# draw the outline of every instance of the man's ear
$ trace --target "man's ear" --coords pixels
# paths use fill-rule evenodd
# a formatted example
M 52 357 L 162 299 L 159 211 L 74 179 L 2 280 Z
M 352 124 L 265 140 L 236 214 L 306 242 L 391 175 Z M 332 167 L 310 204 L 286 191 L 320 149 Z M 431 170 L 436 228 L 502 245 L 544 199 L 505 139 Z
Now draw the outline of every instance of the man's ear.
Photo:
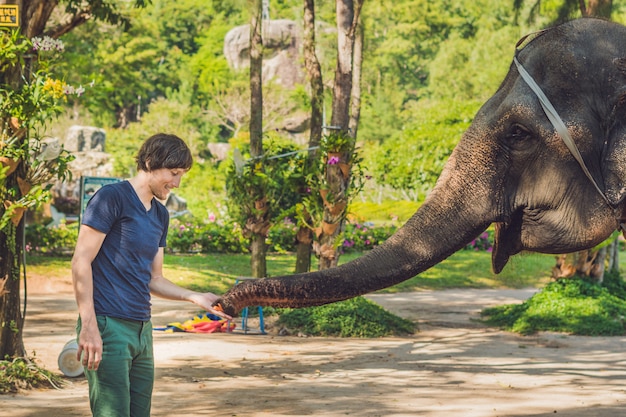
M 609 131 L 602 170 L 605 181 L 605 194 L 611 204 L 615 206 L 621 202 L 626 195 L 626 57 L 613 60 L 621 76 L 623 84 L 616 93 L 616 97 L 613 114 L 613 122 Z

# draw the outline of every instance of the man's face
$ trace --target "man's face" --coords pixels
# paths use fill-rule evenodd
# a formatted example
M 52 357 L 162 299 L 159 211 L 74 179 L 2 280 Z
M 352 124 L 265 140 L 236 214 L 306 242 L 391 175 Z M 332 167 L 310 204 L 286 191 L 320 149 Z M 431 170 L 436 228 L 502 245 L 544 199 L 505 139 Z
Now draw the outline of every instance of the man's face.
M 183 175 L 189 171 L 181 168 L 162 168 L 156 170 L 150 171 L 151 178 L 150 179 L 150 188 L 153 195 L 160 200 L 166 200 L 171 190 L 179 187 Z

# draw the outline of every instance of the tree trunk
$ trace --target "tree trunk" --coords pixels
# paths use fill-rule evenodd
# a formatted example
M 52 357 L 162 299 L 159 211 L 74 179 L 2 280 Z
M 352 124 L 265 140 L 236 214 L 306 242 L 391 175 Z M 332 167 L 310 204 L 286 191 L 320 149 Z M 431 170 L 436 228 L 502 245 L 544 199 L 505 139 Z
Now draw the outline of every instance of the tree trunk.
M 265 235 L 255 234 L 251 238 L 250 251 L 251 249 L 251 268 L 253 276 L 257 278 L 266 277 L 267 275 L 267 267 L 266 256 L 267 246 L 265 242 Z
M 29 38 L 42 35 L 46 25 L 53 11 L 58 6 L 58 0 L 0 0 L 0 4 L 6 4 L 17 5 L 20 19 L 19 24 L 22 34 Z
M 589 17 L 603 17 L 609 19 L 611 18 L 612 10 L 612 0 L 589 0 L 587 8 L 585 6 L 583 0 L 580 1 L 581 7 L 581 12 L 582 16 Z
M 311 118 L 309 144 L 309 148 L 319 147 L 321 139 L 323 126 L 323 109 L 324 89 L 320 63 L 315 52 L 316 41 L 315 24 L 315 4 L 314 0 L 304 0 L 304 28 L 303 51 L 306 71 L 310 80 L 311 90 Z M 311 254 L 312 232 L 307 226 L 300 226 L 296 236 L 296 261 L 295 272 L 297 273 L 310 271 L 311 266 Z M 311 149 L 308 154 L 307 164 L 314 164 L 320 153 L 315 149 Z M 308 221 L 310 224 L 310 217 Z
M 23 243 L 24 223 L 22 218 L 17 224 L 10 222 L 4 230 L 0 231 L 0 358 L 26 356 L 23 340 L 23 332 L 24 318 L 21 303 L 21 296 L 23 292 L 26 301 L 26 288 L 20 289 L 20 274 L 24 266 L 23 261 Z M 57 2 L 17 0 L 19 1 L 0 1 L 0 4 L 18 4 L 20 30 L 25 36 L 30 37 L 41 35 L 48 19 Z M 23 76 L 31 70 L 26 62 L 26 68 L 16 67 L 10 68 L 0 76 L 0 81 L 16 89 L 20 89 L 24 80 Z M 7 191 L 16 188 L 18 173 L 26 167 L 19 166 L 17 170 L 8 176 L 0 188 L 2 201 L 19 199 L 22 195 L 12 196 Z M 9 121 L 7 115 L 2 115 L 2 128 L 9 128 Z M 4 214 L 4 205 L 0 203 L 0 215 Z M 20 140 L 24 141 L 28 140 L 28 135 L 24 134 Z
M 7 357 L 24 357 L 26 353 L 23 342 L 23 333 L 24 317 L 21 310 L 20 272 L 23 265 L 23 242 L 24 222 L 23 218 L 16 227 L 12 222 L 0 234 L 0 359 Z M 23 292 L 26 294 L 26 287 Z
M 615 273 L 619 274 L 619 251 L 620 243 L 617 237 L 609 246 L 609 260 L 608 269 L 610 273 Z
M 352 70 L 354 39 L 353 23 L 354 15 L 354 4 L 352 0 L 336 0 L 337 38 L 337 62 L 333 87 L 334 92 L 333 96 L 331 125 L 335 126 L 342 131 L 347 131 L 349 118 L 350 101 L 352 86 Z
M 337 130 L 339 134 L 349 135 L 351 99 L 353 90 L 353 75 L 355 38 L 362 4 L 362 0 L 338 0 L 336 4 L 337 24 L 337 63 L 334 82 L 331 127 Z M 342 229 L 345 218 L 345 207 L 340 213 L 332 212 L 328 206 L 324 210 L 323 226 L 330 226 L 327 230 L 322 226 L 322 233 L 319 238 L 320 270 L 338 266 L 339 254 L 335 246 L 336 239 Z M 347 204 L 347 192 L 350 182 L 350 174 L 342 172 L 339 164 L 326 166 L 326 179 L 332 199 L 336 203 Z M 351 152 L 343 151 L 339 158 L 342 163 L 350 165 L 351 157 Z
M 262 141 L 263 131 L 263 105 L 262 72 L 263 47 L 262 40 L 262 0 L 254 0 L 254 7 L 252 11 L 252 16 L 250 28 L 250 67 L 251 113 L 250 124 L 250 152 L 252 157 L 260 157 L 263 153 L 263 145 Z M 251 238 L 251 261 L 252 275 L 257 278 L 266 277 L 266 249 L 265 239 L 266 229 L 262 227 L 262 231 L 254 232 Z M 267 216 L 267 207 L 262 194 L 258 192 L 258 207 L 265 209 L 259 214 L 255 215 L 254 222 L 262 221 L 259 217 Z
M 363 56 L 363 46 L 364 36 L 360 12 L 357 18 L 356 35 L 354 43 L 353 60 L 352 94 L 351 97 L 351 111 L 349 125 L 350 131 L 356 142 L 361 106 L 361 80 Z

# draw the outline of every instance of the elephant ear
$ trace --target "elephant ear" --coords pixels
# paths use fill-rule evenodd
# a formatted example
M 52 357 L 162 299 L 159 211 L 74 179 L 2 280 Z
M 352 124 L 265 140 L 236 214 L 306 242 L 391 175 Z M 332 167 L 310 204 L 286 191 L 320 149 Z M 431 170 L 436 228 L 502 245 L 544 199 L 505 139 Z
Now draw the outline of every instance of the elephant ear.
M 626 57 L 616 59 L 612 62 L 617 66 L 622 84 L 616 93 L 617 95 L 613 112 L 612 125 L 609 126 L 609 135 L 607 143 L 606 155 L 603 170 L 603 175 L 605 179 L 605 193 L 611 204 L 616 206 L 623 200 L 626 195 Z

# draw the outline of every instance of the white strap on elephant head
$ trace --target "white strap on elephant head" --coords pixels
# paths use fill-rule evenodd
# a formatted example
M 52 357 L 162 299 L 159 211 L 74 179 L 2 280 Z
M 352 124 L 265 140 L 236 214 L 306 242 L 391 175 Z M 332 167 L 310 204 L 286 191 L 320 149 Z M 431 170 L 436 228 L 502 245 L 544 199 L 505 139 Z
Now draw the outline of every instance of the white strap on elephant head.
M 529 73 L 525 69 L 518 60 L 516 52 L 514 57 L 514 61 L 519 73 L 523 79 L 537 96 L 544 111 L 550 121 L 553 125 L 565 144 L 581 167 L 583 171 L 607 204 L 612 207 L 608 199 L 598 185 L 588 169 L 582 157 L 567 128 L 556 110 L 547 97 Z

